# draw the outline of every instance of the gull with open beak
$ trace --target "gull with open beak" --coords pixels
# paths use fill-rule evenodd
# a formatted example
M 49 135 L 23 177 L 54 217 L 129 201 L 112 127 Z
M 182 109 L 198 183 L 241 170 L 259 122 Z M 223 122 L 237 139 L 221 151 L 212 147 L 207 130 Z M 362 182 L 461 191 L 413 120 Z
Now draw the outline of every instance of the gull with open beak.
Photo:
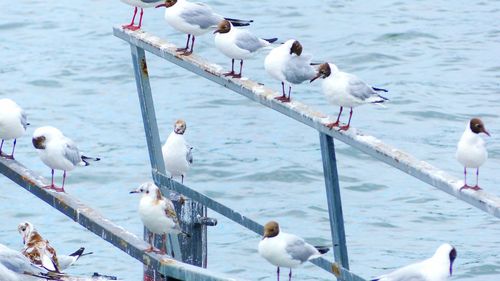
M 468 189 L 479 190 L 480 188 L 478 184 L 479 171 L 479 167 L 484 164 L 488 157 L 488 153 L 484 141 L 479 134 L 483 133 L 489 137 L 491 135 L 486 129 L 481 119 L 477 118 L 472 118 L 467 124 L 465 129 L 457 145 L 456 158 L 464 167 L 464 186 L 460 189 Z M 469 186 L 467 183 L 467 168 L 476 168 L 476 182 L 475 186 Z

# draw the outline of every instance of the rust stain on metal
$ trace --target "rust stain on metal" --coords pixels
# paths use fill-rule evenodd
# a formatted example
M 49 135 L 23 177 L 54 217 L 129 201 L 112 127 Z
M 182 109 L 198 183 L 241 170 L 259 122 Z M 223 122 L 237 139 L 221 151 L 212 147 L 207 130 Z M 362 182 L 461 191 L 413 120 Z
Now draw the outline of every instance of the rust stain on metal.
M 147 266 L 150 266 L 151 264 L 151 259 L 148 255 L 144 254 L 143 255 L 143 264 Z
M 332 266 L 332 271 L 337 278 L 340 277 L 341 273 L 341 271 L 339 265 L 337 263 L 333 263 Z
M 141 69 L 142 73 L 146 76 L 148 76 L 148 72 L 147 65 L 145 58 L 144 57 L 141 61 Z
M 128 247 L 128 244 L 125 240 L 121 239 L 120 239 L 119 243 L 122 248 L 125 249 Z
M 160 263 L 163 265 L 175 264 L 177 261 L 174 259 L 166 258 L 162 258 L 161 260 L 160 258 Z

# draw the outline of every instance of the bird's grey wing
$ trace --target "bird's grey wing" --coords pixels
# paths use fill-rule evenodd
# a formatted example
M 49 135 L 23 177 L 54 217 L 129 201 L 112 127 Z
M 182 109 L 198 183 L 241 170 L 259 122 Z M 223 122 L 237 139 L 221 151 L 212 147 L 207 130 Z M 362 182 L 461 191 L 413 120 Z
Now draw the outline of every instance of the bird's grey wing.
M 158 2 L 162 2 L 158 0 L 141 0 L 142 2 L 150 4 Z
M 374 90 L 363 81 L 361 79 L 354 75 L 346 73 L 347 74 L 345 74 L 348 79 L 348 87 L 350 94 L 359 99 L 364 100 L 368 99 L 368 98 L 377 93 Z
M 192 153 L 193 147 L 190 147 L 188 144 L 187 147 L 188 151 L 186 155 L 186 159 L 191 165 L 193 162 L 193 157 Z
M 66 138 L 66 143 L 64 149 L 64 157 L 74 165 L 78 165 L 81 161 L 81 156 L 79 151 L 75 143 L 70 139 Z
M 385 275 L 383 275 L 373 280 L 384 281 L 425 281 L 427 280 L 420 269 L 420 263 L 416 263 L 418 264 L 412 264 L 398 269 L 392 272 Z
M 165 214 L 170 218 L 177 224 L 178 224 L 178 219 L 177 214 L 175 210 L 175 208 L 173 204 L 170 200 L 165 199 L 163 200 L 165 203 Z
M 300 56 L 291 56 L 286 64 L 283 72 L 287 81 L 294 84 L 299 84 L 305 81 L 309 81 L 316 76 L 316 70 L 310 64 L 311 60 L 311 56 L 307 55 L 302 55 Z
M 27 116 L 24 111 L 21 111 L 21 115 L 20 120 L 22 125 L 24 129 L 26 129 L 28 125 L 27 118 Z
M 263 47 L 264 46 L 259 38 L 254 35 L 250 32 L 246 30 L 241 30 L 238 34 L 236 38 L 235 43 L 239 48 L 246 50 L 250 52 L 254 52 Z
M 180 15 L 184 20 L 190 24 L 194 25 L 198 25 L 201 29 L 206 29 L 212 26 L 215 26 L 220 23 L 223 19 L 222 17 L 214 13 L 210 7 L 200 3 L 192 3 L 189 8 L 182 12 Z
M 317 253 L 317 251 L 311 246 L 305 243 L 305 241 L 301 239 L 296 239 L 292 242 L 289 242 L 289 243 L 286 248 L 287 253 L 293 258 L 293 259 L 298 260 L 302 263 L 306 261 L 313 255 Z

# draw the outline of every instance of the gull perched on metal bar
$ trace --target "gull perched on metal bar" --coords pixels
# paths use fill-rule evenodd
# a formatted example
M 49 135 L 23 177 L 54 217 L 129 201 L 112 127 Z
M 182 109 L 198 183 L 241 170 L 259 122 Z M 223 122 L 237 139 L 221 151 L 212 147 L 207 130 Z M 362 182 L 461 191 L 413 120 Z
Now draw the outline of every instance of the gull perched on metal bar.
M 262 48 L 270 45 L 277 40 L 277 38 L 263 39 L 257 37 L 247 30 L 234 27 L 232 23 L 227 20 L 223 20 L 218 25 L 217 30 L 214 31 L 215 35 L 215 45 L 218 50 L 228 57 L 232 59 L 232 67 L 230 72 L 224 74 L 224 76 L 231 76 L 234 78 L 241 78 L 242 72 L 243 60 L 251 57 L 254 53 Z M 234 70 L 234 60 L 240 60 L 240 71 L 237 75 Z
M 14 154 L 17 138 L 23 136 L 29 123 L 27 121 L 27 117 L 22 108 L 17 105 L 14 101 L 10 99 L 5 98 L 0 100 L 0 137 L 1 141 L 0 148 L 0 156 L 11 159 L 14 159 Z M 13 146 L 12 151 L 10 155 L 5 154 L 1 151 L 5 140 L 9 140 L 13 139 Z
M 50 168 L 52 177 L 51 185 L 46 187 L 58 191 L 64 192 L 64 188 L 66 176 L 66 172 L 72 170 L 77 166 L 88 166 L 90 161 L 99 161 L 101 158 L 88 157 L 80 153 L 78 148 L 72 140 L 63 135 L 61 131 L 54 127 L 47 126 L 37 128 L 33 134 L 33 138 L 32 141 L 33 145 L 37 150 L 42 162 Z M 54 170 L 63 170 L 63 179 L 61 189 L 54 185 Z
M 276 97 L 276 99 L 285 102 L 289 102 L 291 93 L 291 85 L 289 85 L 288 94 L 288 98 L 285 93 L 285 82 L 292 84 L 300 84 L 306 81 L 313 79 L 316 74 L 316 70 L 311 64 L 312 55 L 306 54 L 302 54 L 303 48 L 300 42 L 296 40 L 290 39 L 280 46 L 273 49 L 265 58 L 264 65 L 266 72 L 275 79 L 281 81 L 282 89 L 282 96 Z
M 134 7 L 134 14 L 130 24 L 123 25 L 122 27 L 125 29 L 133 30 L 134 31 L 140 29 L 142 25 L 143 11 L 144 8 L 148 8 L 153 7 L 162 2 L 164 1 L 162 0 L 120 0 L 123 2 L 129 5 Z M 136 26 L 134 25 L 137 12 L 139 7 L 141 9 L 140 14 L 139 24 Z
M 442 244 L 436 251 L 432 257 L 423 261 L 403 267 L 391 273 L 384 275 L 372 280 L 373 281 L 446 281 L 452 274 L 453 263 L 457 256 L 457 252 L 455 248 L 449 244 Z
M 472 118 L 467 124 L 465 130 L 460 139 L 457 146 L 456 157 L 459 162 L 464 166 L 464 186 L 460 189 L 468 189 L 479 190 L 480 188 L 478 184 L 479 171 L 479 167 L 484 164 L 488 157 L 488 152 L 487 152 L 484 140 L 478 135 L 481 133 L 490 136 L 489 132 L 485 128 L 484 124 L 480 118 Z M 467 168 L 476 168 L 476 186 L 469 186 L 467 183 Z
M 180 176 L 182 184 L 186 174 L 193 162 L 192 147 L 185 141 L 184 135 L 186 128 L 186 122 L 183 120 L 177 120 L 174 125 L 174 129 L 173 130 L 162 147 L 162 152 L 166 170 L 170 173 L 171 178 Z
M 277 280 L 279 281 L 280 267 L 286 267 L 290 268 L 289 275 L 289 280 L 291 280 L 292 274 L 292 269 L 311 259 L 314 259 L 329 251 L 329 248 L 325 247 L 313 246 L 307 243 L 300 237 L 280 231 L 279 224 L 274 221 L 269 221 L 264 227 L 264 234 L 262 240 L 259 242 L 258 249 L 259 254 L 269 262 L 277 267 Z
M 188 35 L 185 49 L 180 47 L 177 51 L 182 52 L 183 55 L 190 55 L 193 51 L 195 40 L 195 36 L 200 36 L 212 30 L 213 31 L 221 21 L 225 19 L 231 21 L 236 26 L 246 26 L 253 22 L 252 20 L 244 20 L 229 18 L 225 18 L 220 15 L 215 13 L 209 6 L 203 3 L 193 3 L 186 0 L 165 0 L 164 4 L 157 5 L 156 8 L 165 7 L 165 19 L 170 26 L 179 31 Z M 189 40 L 192 35 L 191 47 L 189 49 Z
M 173 203 L 168 199 L 162 196 L 161 192 L 157 186 L 152 182 L 143 183 L 139 188 L 129 192 L 132 193 L 138 193 L 143 194 L 139 204 L 139 215 L 145 227 L 150 230 L 149 237 L 149 242 L 150 246 L 145 252 L 156 252 L 162 254 L 166 254 L 166 234 L 183 234 L 190 238 L 190 234 L 183 232 L 179 224 L 179 222 Z M 161 234 L 165 248 L 161 250 L 155 250 L 153 246 L 154 236 L 156 234 Z
M 353 107 L 368 103 L 373 103 L 377 104 L 385 102 L 388 99 L 378 94 L 378 92 L 387 92 L 387 90 L 370 86 L 356 76 L 352 74 L 340 71 L 336 65 L 332 63 L 324 63 L 319 66 L 317 74 L 311 81 L 312 82 L 318 78 L 322 78 L 324 79 L 322 84 L 323 92 L 329 102 L 340 107 L 340 111 L 336 122 L 326 125 L 331 129 L 339 125 L 339 120 L 344 106 L 345 107 L 350 107 L 350 114 L 348 124 L 340 127 L 340 130 L 348 130 L 351 120 L 353 112 Z

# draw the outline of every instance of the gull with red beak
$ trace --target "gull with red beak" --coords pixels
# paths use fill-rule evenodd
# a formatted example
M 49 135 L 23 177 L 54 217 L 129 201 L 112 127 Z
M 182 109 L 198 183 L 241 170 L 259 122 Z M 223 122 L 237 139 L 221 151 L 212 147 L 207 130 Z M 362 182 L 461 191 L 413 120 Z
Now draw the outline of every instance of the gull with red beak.
M 183 120 L 177 120 L 174 125 L 174 130 L 170 134 L 165 143 L 162 147 L 162 152 L 164 160 L 166 170 L 170 173 L 171 178 L 176 177 L 181 177 L 181 182 L 182 184 L 185 177 L 193 162 L 192 147 L 188 144 L 184 137 L 184 134 L 186 130 L 186 122 Z
M 215 37 L 215 45 L 218 50 L 228 57 L 232 59 L 232 67 L 230 72 L 223 74 L 226 76 L 231 76 L 234 78 L 241 78 L 242 72 L 243 60 L 250 58 L 255 52 L 262 48 L 270 45 L 277 40 L 277 38 L 263 39 L 257 37 L 247 30 L 234 27 L 232 23 L 228 20 L 224 20 L 219 23 L 218 28 L 214 31 Z M 240 71 L 237 75 L 234 70 L 234 65 L 235 59 L 240 61 Z
M 134 7 L 134 14 L 132 20 L 130 24 L 125 25 L 121 26 L 125 29 L 133 30 L 134 31 L 140 29 L 142 25 L 143 11 L 144 8 L 148 8 L 153 7 L 162 2 L 164 1 L 162 0 L 120 0 L 123 2 L 129 5 Z M 140 16 L 139 23 L 136 27 L 135 24 L 135 19 L 138 9 L 139 7 L 140 9 Z
M 292 84 L 300 84 L 315 77 L 316 71 L 311 65 L 312 56 L 307 54 L 302 54 L 303 48 L 299 41 L 291 39 L 287 41 L 283 44 L 273 49 L 265 58 L 264 65 L 266 72 L 275 79 L 281 82 L 282 88 L 282 96 L 276 97 L 276 99 L 285 102 L 290 102 L 291 89 L 291 85 L 289 85 L 288 94 L 288 98 L 285 93 L 285 82 Z
M 327 125 L 330 129 L 339 126 L 339 120 L 342 113 L 343 107 L 350 107 L 350 113 L 348 123 L 344 126 L 340 126 L 340 130 L 348 130 L 349 128 L 353 112 L 353 108 L 363 104 L 372 103 L 379 104 L 384 102 L 388 99 L 378 94 L 378 92 L 387 92 L 387 90 L 370 86 L 356 76 L 352 74 L 340 71 L 336 65 L 332 63 L 324 63 L 319 66 L 316 76 L 310 81 L 312 82 L 318 78 L 324 78 L 322 85 L 323 92 L 329 102 L 340 107 L 340 111 L 337 118 L 336 122 L 328 124 Z
M 485 128 L 484 124 L 480 118 L 473 118 L 468 122 L 464 131 L 457 145 L 456 158 L 464 167 L 464 186 L 460 189 L 468 189 L 479 190 L 478 182 L 479 172 L 479 167 L 484 164 L 488 157 L 488 152 L 487 152 L 484 140 L 479 136 L 480 132 L 490 136 L 489 132 Z M 467 183 L 467 168 L 476 168 L 476 186 L 469 186 Z
M 432 257 L 420 262 L 405 266 L 395 271 L 372 280 L 373 281 L 445 281 L 452 275 L 453 263 L 457 256 L 457 252 L 455 248 L 449 244 L 445 243 L 438 248 Z
M 225 18 L 213 12 L 213 11 L 208 5 L 201 3 L 193 3 L 186 0 L 165 0 L 163 4 L 157 5 L 156 8 L 165 7 L 165 19 L 170 26 L 179 31 L 188 35 L 185 48 L 181 48 L 177 49 L 178 52 L 182 52 L 183 55 L 190 55 L 193 51 L 195 40 L 195 36 L 200 36 L 212 30 L 213 31 L 221 21 L 225 19 L 231 21 L 236 26 L 246 26 L 253 22 L 252 20 L 242 20 L 230 18 Z M 191 46 L 189 47 L 190 37 L 192 36 Z

